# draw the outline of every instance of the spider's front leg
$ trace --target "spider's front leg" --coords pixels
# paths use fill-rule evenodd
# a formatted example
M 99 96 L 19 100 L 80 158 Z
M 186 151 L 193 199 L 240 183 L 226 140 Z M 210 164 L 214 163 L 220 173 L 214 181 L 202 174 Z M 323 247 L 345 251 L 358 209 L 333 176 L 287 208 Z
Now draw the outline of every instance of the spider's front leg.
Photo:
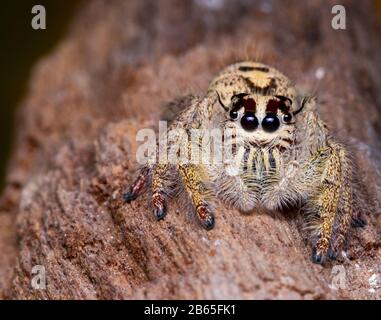
M 160 164 L 152 166 L 145 166 L 141 168 L 137 178 L 131 186 L 128 192 L 124 194 L 124 200 L 129 203 L 138 197 L 146 187 L 148 183 L 150 175 L 152 175 L 152 180 L 151 187 L 152 195 L 151 199 L 155 217 L 159 220 L 163 218 L 166 214 L 167 207 L 166 202 L 170 182 L 167 176 L 170 169 L 168 164 Z M 184 187 L 188 195 L 195 210 L 197 218 L 208 231 L 214 227 L 214 216 L 206 199 L 208 193 L 201 174 L 202 170 L 199 166 L 191 164 L 179 164 L 177 168 Z
M 346 236 L 352 217 L 352 170 L 351 165 L 344 147 L 333 142 L 330 146 L 318 151 L 316 155 L 311 160 L 312 168 L 320 168 L 315 171 L 319 173 L 316 177 L 318 181 L 317 185 L 312 194 L 311 205 L 310 211 L 317 215 L 318 223 L 315 227 L 312 244 L 312 260 L 316 263 L 324 263 L 327 258 L 335 258 L 343 247 Z
M 166 202 L 173 191 L 177 189 L 177 180 L 173 178 L 173 170 L 177 171 L 182 181 L 183 186 L 189 197 L 200 221 L 206 229 L 211 229 L 214 225 L 214 218 L 209 205 L 206 200 L 206 190 L 201 173 L 201 167 L 193 164 L 183 164 L 179 161 L 178 156 L 184 155 L 188 156 L 190 151 L 189 138 L 187 129 L 198 128 L 203 127 L 202 123 L 204 118 L 209 120 L 209 98 L 201 99 L 195 98 L 190 101 L 190 105 L 183 110 L 171 124 L 167 132 L 167 138 L 161 137 L 162 145 L 168 157 L 165 161 L 159 162 L 153 165 L 147 165 L 141 168 L 138 177 L 124 196 L 125 201 L 128 203 L 136 199 L 143 191 L 150 184 L 152 206 L 156 218 L 160 219 L 164 218 L 167 208 Z
M 131 186 L 128 192 L 124 194 L 124 200 L 129 203 L 135 200 L 146 188 L 151 176 L 151 191 L 152 193 L 151 200 L 155 217 L 159 220 L 163 218 L 166 214 L 167 207 L 166 200 L 169 188 L 168 186 L 169 182 L 167 177 L 169 170 L 169 166 L 166 164 L 159 164 L 155 165 L 148 165 L 144 166 L 140 169 L 139 174 L 137 178 Z
M 166 202 L 166 198 L 167 192 L 166 193 L 167 186 L 166 184 L 167 180 L 166 178 L 169 167 L 167 164 L 159 164 L 154 167 L 152 177 L 152 202 L 153 210 L 155 217 L 159 220 L 165 217 L 167 208 Z
M 206 199 L 207 197 L 207 190 L 203 181 L 202 173 L 203 171 L 201 167 L 196 165 L 190 164 L 186 164 L 182 165 L 179 165 L 178 168 L 184 187 L 188 194 L 196 213 L 197 218 L 205 229 L 209 230 L 213 228 L 215 223 L 214 216 L 208 203 Z
M 147 185 L 152 168 L 150 166 L 146 165 L 141 168 L 139 172 L 138 176 L 131 186 L 128 192 L 126 192 L 123 196 L 125 202 L 130 203 L 133 201 L 143 192 Z

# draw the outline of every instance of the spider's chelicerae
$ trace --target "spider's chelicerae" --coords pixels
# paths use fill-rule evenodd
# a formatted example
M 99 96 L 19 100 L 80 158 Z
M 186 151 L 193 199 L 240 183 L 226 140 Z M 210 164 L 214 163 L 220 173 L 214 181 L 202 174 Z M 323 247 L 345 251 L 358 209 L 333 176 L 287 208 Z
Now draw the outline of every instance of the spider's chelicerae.
M 301 96 L 297 91 L 288 78 L 275 69 L 257 62 L 245 61 L 228 66 L 213 79 L 204 97 L 190 97 L 178 103 L 186 104 L 185 108 L 178 114 L 167 130 L 182 128 L 188 133 L 193 129 L 219 128 L 223 130 L 230 129 L 233 134 L 229 137 L 232 148 L 233 164 L 241 169 L 235 174 L 231 173 L 232 162 L 200 163 L 173 163 L 159 162 L 155 164 L 145 165 L 140 169 L 138 177 L 124 197 L 127 202 L 134 200 L 149 185 L 154 214 L 159 219 L 164 218 L 166 211 L 166 202 L 175 187 L 179 187 L 186 192 L 198 219 L 207 230 L 214 227 L 214 215 L 211 200 L 213 196 L 220 199 L 241 211 L 248 212 L 260 208 L 271 210 L 281 210 L 297 206 L 301 207 L 306 219 L 312 250 L 312 260 L 317 263 L 322 263 L 329 258 L 335 258 L 342 250 L 351 222 L 360 226 L 364 223 L 355 210 L 353 169 L 347 150 L 330 135 L 326 126 L 316 113 L 316 99 L 310 96 Z

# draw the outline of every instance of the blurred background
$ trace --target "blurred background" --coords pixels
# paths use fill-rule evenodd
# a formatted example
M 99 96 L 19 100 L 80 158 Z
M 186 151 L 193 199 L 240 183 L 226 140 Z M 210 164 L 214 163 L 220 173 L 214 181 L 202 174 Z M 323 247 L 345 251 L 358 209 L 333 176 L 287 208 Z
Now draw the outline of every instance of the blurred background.
M 0 193 L 3 187 L 6 163 L 10 151 L 13 132 L 13 121 L 16 107 L 21 101 L 27 89 L 28 81 L 31 69 L 37 60 L 50 52 L 64 35 L 72 18 L 75 13 L 86 0 L 18 0 L 16 1 L 3 1 L 0 13 L 0 19 L 2 26 L 0 30 L 1 47 L 0 52 L 1 69 L 0 78 L 1 95 L 0 100 Z M 47 17 L 46 22 L 47 26 L 47 30 L 34 30 L 31 26 L 31 21 L 34 15 L 31 12 L 32 7 L 37 4 L 45 6 Z

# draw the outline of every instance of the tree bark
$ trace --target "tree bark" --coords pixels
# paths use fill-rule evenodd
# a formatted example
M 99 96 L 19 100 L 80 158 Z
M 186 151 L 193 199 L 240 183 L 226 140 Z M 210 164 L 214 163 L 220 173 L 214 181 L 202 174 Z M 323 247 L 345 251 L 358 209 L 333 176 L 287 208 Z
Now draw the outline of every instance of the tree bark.
M 22 104 L 16 121 L 17 135 L 7 177 L 7 183 L 0 205 L 0 297 L 28 299 L 172 299 L 239 299 L 337 299 L 381 299 L 381 218 L 379 201 L 381 197 L 381 153 L 380 144 L 381 122 L 381 49 L 379 15 L 372 1 L 344 1 L 347 17 L 346 30 L 334 30 L 331 26 L 333 1 L 201 1 L 95 1 L 86 4 L 77 15 L 66 37 L 52 53 L 37 64 L 31 77 L 29 91 Z M 316 93 L 320 103 L 319 112 L 336 135 L 347 142 L 357 163 L 365 188 L 366 228 L 351 230 L 347 259 L 323 267 L 310 262 L 310 249 L 300 233 L 300 219 L 296 213 L 271 215 L 255 213 L 244 215 L 221 204 L 217 208 L 215 229 L 209 232 L 201 228 L 190 214 L 173 199 L 165 221 L 156 222 L 148 206 L 148 197 L 144 196 L 128 206 L 121 201 L 123 192 L 132 181 L 135 168 L 136 132 L 143 127 L 156 128 L 166 102 L 190 92 L 202 94 L 215 73 L 228 63 L 247 58 L 256 59 L 276 67 L 293 79 L 301 90 Z M 42 265 L 46 271 L 47 287 L 43 290 L 32 289 L 32 267 Z M 336 291 L 332 286 L 334 265 L 344 266 L 346 286 Z

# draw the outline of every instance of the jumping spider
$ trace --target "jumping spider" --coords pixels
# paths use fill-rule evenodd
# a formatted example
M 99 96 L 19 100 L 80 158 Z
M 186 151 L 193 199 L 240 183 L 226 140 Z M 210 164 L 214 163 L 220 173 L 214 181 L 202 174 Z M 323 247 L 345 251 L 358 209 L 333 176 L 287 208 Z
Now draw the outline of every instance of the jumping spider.
M 354 209 L 355 186 L 352 165 L 347 150 L 330 135 L 326 126 L 316 113 L 316 99 L 310 96 L 301 96 L 297 91 L 288 78 L 275 69 L 257 62 L 245 61 L 228 66 L 213 79 L 205 96 L 188 99 L 188 104 L 171 124 L 168 130 L 181 127 L 187 131 L 196 128 L 217 128 L 235 130 L 230 140 L 234 155 L 241 154 L 236 163 L 241 169 L 238 174 L 229 174 L 228 166 L 232 164 L 222 163 L 203 164 L 181 163 L 176 164 L 160 163 L 144 166 L 140 169 L 138 177 L 124 197 L 125 201 L 129 202 L 136 199 L 146 186 L 150 186 L 153 210 L 157 219 L 162 219 L 166 213 L 166 201 L 175 185 L 186 191 L 198 219 L 207 230 L 214 227 L 214 217 L 210 199 L 211 194 L 243 212 L 253 211 L 256 207 L 271 210 L 283 210 L 290 207 L 300 207 L 305 214 L 312 251 L 312 261 L 321 264 L 329 258 L 334 259 L 342 249 L 351 223 L 365 224 Z

